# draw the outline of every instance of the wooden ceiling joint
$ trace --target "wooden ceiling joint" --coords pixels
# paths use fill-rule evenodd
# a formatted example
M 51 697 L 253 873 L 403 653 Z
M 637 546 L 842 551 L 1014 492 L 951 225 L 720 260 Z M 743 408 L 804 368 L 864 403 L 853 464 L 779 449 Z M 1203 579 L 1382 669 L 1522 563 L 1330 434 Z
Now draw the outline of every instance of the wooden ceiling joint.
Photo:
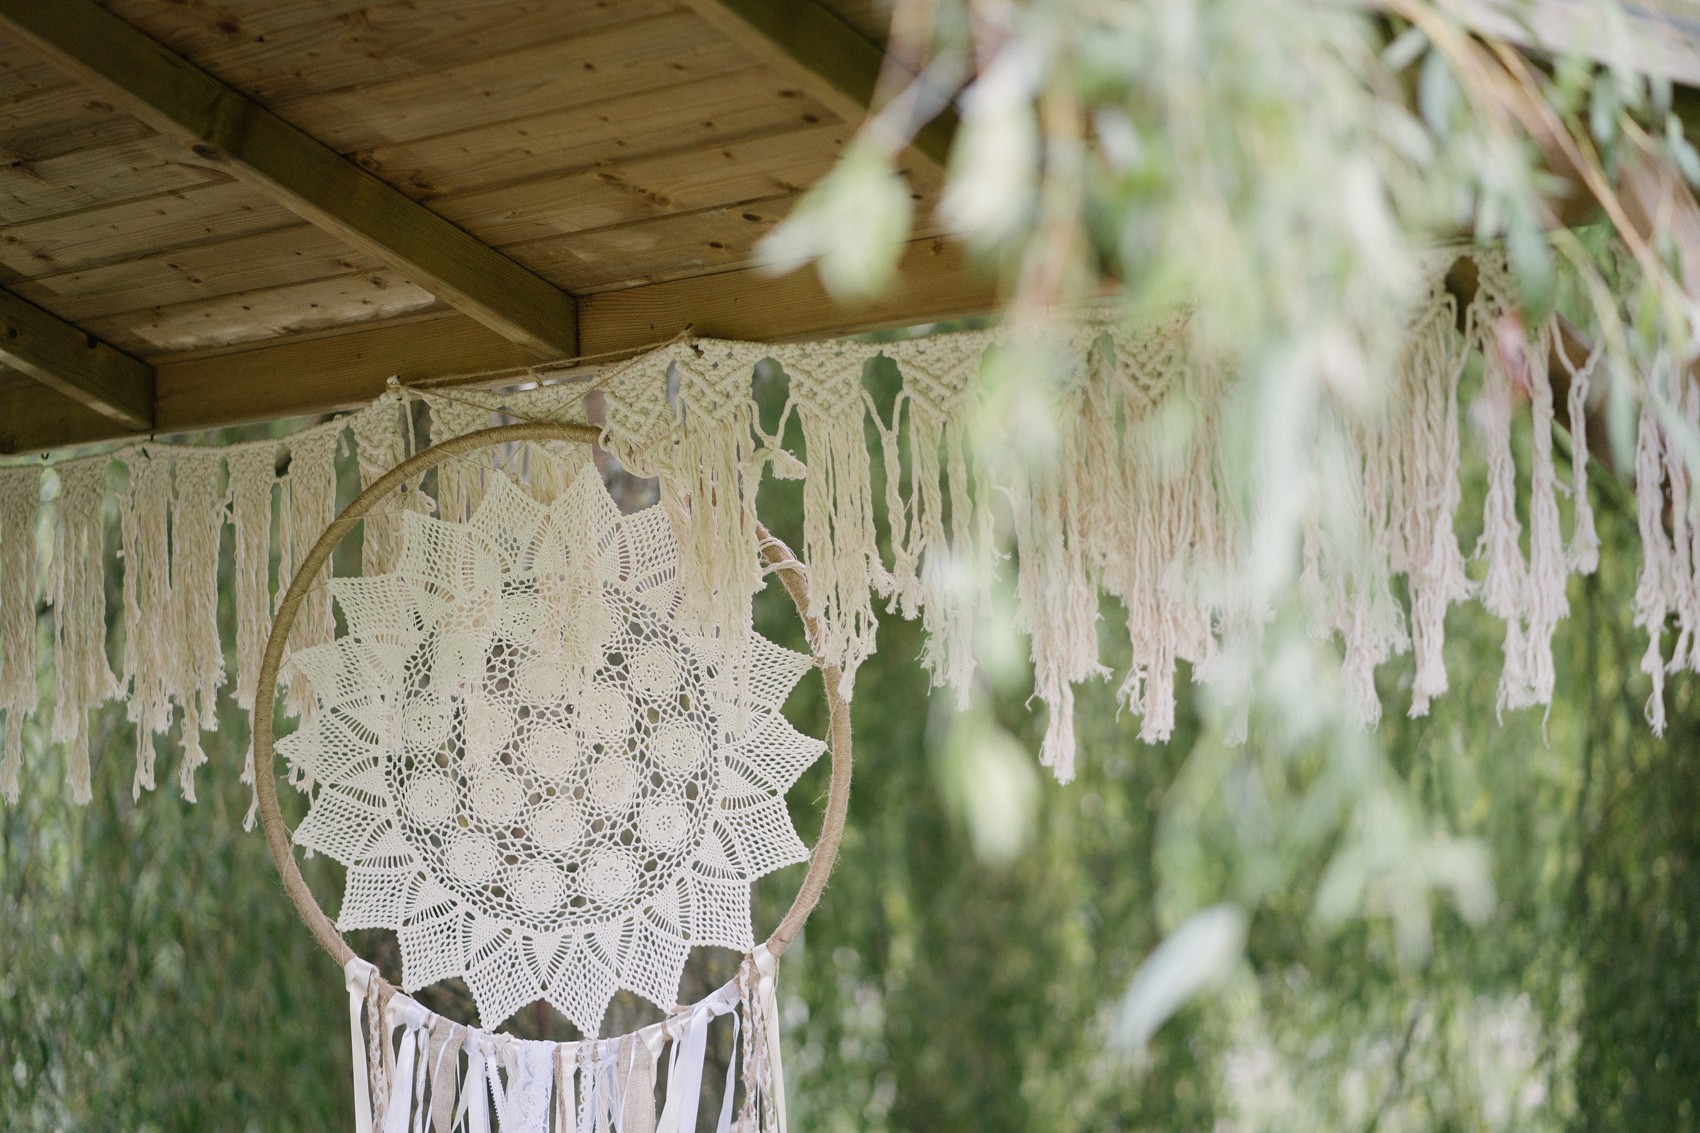
M 5 290 L 0 290 L 0 362 L 29 376 L 42 385 L 96 413 L 117 433 L 147 432 L 154 427 L 155 372 L 152 366 L 86 333 L 82 329 Z

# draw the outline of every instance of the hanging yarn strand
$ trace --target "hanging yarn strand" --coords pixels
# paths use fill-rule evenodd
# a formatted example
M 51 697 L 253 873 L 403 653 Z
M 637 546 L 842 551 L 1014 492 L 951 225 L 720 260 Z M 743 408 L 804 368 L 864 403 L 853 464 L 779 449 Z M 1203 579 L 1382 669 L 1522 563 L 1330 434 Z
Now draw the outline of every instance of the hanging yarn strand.
M 174 694 L 182 711 L 179 786 L 184 799 L 195 801 L 195 771 L 207 761 L 199 733 L 214 723 L 217 692 L 225 680 L 225 664 L 218 623 L 218 568 L 220 535 L 226 521 L 228 494 L 222 482 L 225 458 L 217 452 L 197 451 L 177 454 L 172 518 L 171 587 L 174 637 Z
M 74 801 L 84 805 L 92 799 L 89 713 L 102 702 L 118 694 L 118 685 L 107 660 L 106 641 L 105 560 L 103 506 L 107 492 L 107 456 L 58 465 L 56 469 L 60 483 L 46 593 L 54 615 L 56 698 L 51 737 L 65 748 L 67 773 Z
M 333 519 L 336 509 L 336 451 L 347 423 L 338 421 L 289 437 L 290 463 L 283 482 L 281 561 L 292 566 L 279 581 L 280 599 L 315 536 Z M 330 592 L 323 584 L 330 576 L 329 563 L 318 573 L 303 606 L 302 625 L 292 645 L 297 650 L 329 642 L 334 629 Z M 285 691 L 286 710 L 297 717 L 310 710 L 310 698 L 304 678 L 295 673 Z
M 0 798 L 15 804 L 19 796 L 23 722 L 36 706 L 36 610 L 37 582 L 35 540 L 35 522 L 40 502 L 41 472 L 39 467 L 0 468 L 0 712 L 4 712 L 4 733 L 0 745 Z

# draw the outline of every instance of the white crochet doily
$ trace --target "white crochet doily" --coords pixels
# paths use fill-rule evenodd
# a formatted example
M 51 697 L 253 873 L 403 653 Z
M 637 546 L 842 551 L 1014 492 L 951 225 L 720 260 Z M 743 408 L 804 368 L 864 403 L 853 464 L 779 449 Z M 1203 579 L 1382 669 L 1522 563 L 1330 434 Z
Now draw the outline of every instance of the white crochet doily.
M 406 990 L 463 975 L 487 1029 L 541 997 L 590 1035 L 596 1033 L 614 991 L 627 988 L 665 1009 L 674 1005 L 687 952 L 699 944 L 751 950 L 750 890 L 754 878 L 807 857 L 782 796 L 826 745 L 793 729 L 779 708 L 812 661 L 753 634 L 742 672 L 721 671 L 719 642 L 680 625 L 677 542 L 660 507 L 622 517 L 589 463 L 559 499 L 546 506 L 499 473 L 471 519 L 461 524 L 405 513 L 403 549 L 393 573 L 331 582 L 347 631 L 332 643 L 298 651 L 291 662 L 312 687 L 314 704 L 299 730 L 277 744 L 313 800 L 294 840 L 349 867 L 338 928 L 388 928 L 400 936 Z

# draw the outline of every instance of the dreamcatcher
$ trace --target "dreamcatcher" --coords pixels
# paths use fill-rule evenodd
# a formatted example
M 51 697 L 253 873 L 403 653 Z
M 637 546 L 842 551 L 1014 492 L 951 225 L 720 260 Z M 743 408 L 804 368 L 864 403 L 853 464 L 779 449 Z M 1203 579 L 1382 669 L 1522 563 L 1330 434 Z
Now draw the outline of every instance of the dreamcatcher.
M 717 1129 L 738 1129 L 784 1130 L 785 1118 L 775 985 L 776 962 L 818 899 L 836 854 L 847 802 L 850 764 L 848 712 L 837 671 L 823 672 L 831 715 L 832 783 L 821 836 L 811 855 L 793 829 L 783 795 L 827 745 L 796 732 L 779 708 L 813 661 L 747 631 L 736 642 L 683 621 L 676 535 L 660 507 L 622 516 L 588 458 L 561 494 L 545 503 L 508 475 L 491 471 L 483 498 L 464 521 L 404 510 L 392 569 L 328 582 L 346 631 L 329 642 L 297 650 L 288 662 L 310 690 L 299 730 L 275 743 L 268 711 L 254 714 L 260 814 L 283 881 L 313 933 L 346 970 L 358 1132 L 689 1133 L 696 1128 L 710 1024 L 729 1015 L 734 1037 Z M 257 704 L 271 706 L 291 624 L 338 542 L 391 491 L 449 460 L 495 444 L 597 439 L 590 427 L 521 424 L 465 435 L 422 452 L 376 480 L 329 526 L 301 563 L 280 605 L 259 678 Z M 598 1036 L 609 1001 L 625 988 L 666 1011 L 666 1019 L 627 1035 L 560 1042 L 522 1040 L 493 1029 L 526 1004 L 546 999 L 588 1036 Z M 753 880 L 805 858 L 811 862 L 797 899 L 772 936 L 757 945 L 750 920 Z M 687 954 L 696 946 L 725 946 L 746 956 L 735 979 L 692 1006 L 674 1007 Z M 303 883 L 290 842 L 347 866 L 343 903 L 334 924 Z M 391 928 L 401 942 L 403 987 L 398 990 L 346 945 L 341 930 Z M 463 977 L 476 1002 L 478 1027 L 439 1017 L 407 994 L 447 977 Z M 283 824 L 270 768 L 275 746 L 311 805 L 293 837 Z M 763 535 L 762 554 L 803 614 L 808 602 L 802 568 L 779 542 Z

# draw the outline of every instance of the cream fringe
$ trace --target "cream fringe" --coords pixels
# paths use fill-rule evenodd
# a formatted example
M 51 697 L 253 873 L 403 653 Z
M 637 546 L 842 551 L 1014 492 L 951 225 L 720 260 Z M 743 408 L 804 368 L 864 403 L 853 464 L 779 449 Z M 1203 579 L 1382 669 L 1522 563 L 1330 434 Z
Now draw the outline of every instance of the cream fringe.
M 0 469 L 0 709 L 5 712 L 3 753 L 0 757 L 0 797 L 15 804 L 19 795 L 23 721 L 36 707 L 36 602 L 35 521 L 41 493 L 41 468 L 31 466 Z
M 1059 331 L 1045 347 L 1069 363 L 1043 367 L 1058 428 L 1046 459 L 1025 464 L 1011 456 L 1031 440 L 1029 421 L 989 426 L 981 363 L 990 351 L 1016 348 L 987 331 L 875 344 L 843 342 L 765 345 L 707 340 L 673 343 L 601 377 L 605 448 L 631 472 L 660 478 L 662 503 L 679 536 L 685 609 L 724 642 L 726 680 L 738 680 L 754 594 L 766 581 L 757 556 L 757 494 L 764 475 L 804 478 L 803 541 L 820 657 L 849 675 L 875 650 L 875 599 L 925 627 L 923 661 L 933 681 L 966 702 L 976 678 L 978 626 L 991 612 L 997 561 L 1013 545 L 1019 622 L 1030 637 L 1036 696 L 1049 709 L 1041 759 L 1066 781 L 1078 761 L 1071 711 L 1077 684 L 1107 674 L 1099 653 L 1103 594 L 1121 602 L 1130 661 L 1118 694 L 1153 744 L 1173 734 L 1179 665 L 1199 679 L 1245 683 L 1250 677 L 1222 659 L 1260 634 L 1270 612 L 1215 585 L 1243 568 L 1248 525 L 1223 490 L 1222 407 L 1233 375 L 1193 351 L 1186 314 L 1142 330 L 1088 323 Z M 1462 375 L 1472 355 L 1483 357 L 1483 388 L 1470 411 L 1487 463 L 1479 596 L 1506 625 L 1500 709 L 1549 704 L 1556 689 L 1551 635 L 1567 613 L 1566 580 L 1595 568 L 1600 553 L 1587 492 L 1586 409 L 1595 357 L 1567 373 L 1572 467 L 1561 481 L 1554 454 L 1553 322 L 1523 330 L 1504 257 L 1476 251 L 1481 286 L 1460 331 L 1438 267 L 1411 318 L 1399 380 L 1385 411 L 1361 420 L 1342 409 L 1318 426 L 1317 472 L 1330 480 L 1303 526 L 1301 587 L 1317 635 L 1338 640 L 1348 702 L 1367 725 L 1381 713 L 1376 670 L 1409 649 L 1416 670 L 1408 711 L 1421 716 L 1448 685 L 1443 653 L 1445 611 L 1475 593 L 1457 537 Z M 153 786 L 154 738 L 181 716 L 181 782 L 188 795 L 223 673 L 214 591 L 223 523 L 234 526 L 235 702 L 248 711 L 275 597 L 336 509 L 339 446 L 351 449 L 363 484 L 416 448 L 409 424 L 422 401 L 436 440 L 510 417 L 584 422 L 585 383 L 563 382 L 510 391 L 392 392 L 361 413 L 281 439 L 206 451 L 149 443 L 113 455 L 129 474 L 119 502 L 125 626 L 119 667 L 137 737 L 136 791 Z M 1700 419 L 1700 399 L 1673 364 L 1652 375 L 1637 440 L 1637 492 L 1644 561 L 1633 612 L 1648 636 L 1649 722 L 1662 730 L 1664 674 L 1700 666 L 1700 527 L 1675 427 Z M 74 794 L 88 798 L 87 712 L 120 690 L 106 663 L 101 547 L 108 458 L 62 463 L 46 585 L 58 654 L 53 739 L 68 746 Z M 0 795 L 15 791 L 21 721 L 33 708 L 31 525 L 39 470 L 0 470 L 0 708 L 7 714 Z M 445 466 L 435 478 L 435 504 L 415 485 L 389 511 L 434 507 L 451 519 L 476 508 L 491 466 L 513 467 L 545 498 L 559 488 L 560 454 L 536 447 Z M 751 382 L 765 359 L 788 375 L 789 398 L 776 435 L 764 433 Z M 328 640 L 334 625 L 329 590 L 319 586 L 302 610 L 292 646 Z M 864 365 L 884 353 L 904 381 L 889 409 L 877 408 L 863 386 Z M 397 522 L 367 523 L 362 558 L 372 571 L 394 561 Z M 800 454 L 781 447 L 792 412 L 804 441 Z M 289 680 L 285 707 L 304 705 L 299 679 Z M 1520 459 L 1511 435 L 1525 427 L 1532 441 Z M 1673 618 L 1677 633 L 1668 659 L 1662 638 Z M 1394 598 L 1402 574 L 1410 606 Z

